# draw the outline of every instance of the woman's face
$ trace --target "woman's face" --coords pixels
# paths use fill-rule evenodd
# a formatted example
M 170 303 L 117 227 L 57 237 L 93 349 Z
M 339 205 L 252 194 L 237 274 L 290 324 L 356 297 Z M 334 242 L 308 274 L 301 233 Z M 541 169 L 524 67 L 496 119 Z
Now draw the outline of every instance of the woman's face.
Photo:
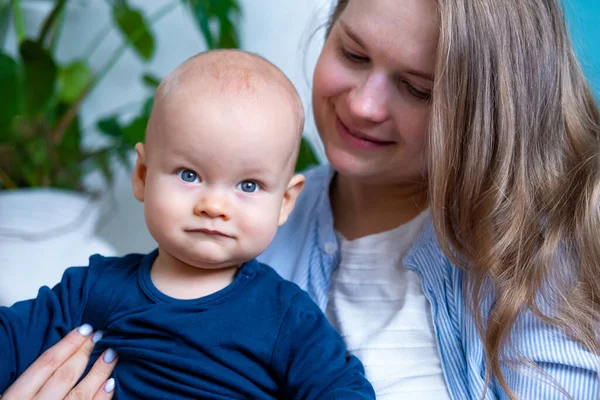
M 412 181 L 422 181 L 426 173 L 426 140 L 438 34 L 438 12 L 434 0 L 351 0 L 333 26 L 318 60 L 314 74 L 313 105 L 315 120 L 330 163 L 340 174 L 366 182 L 395 184 Z

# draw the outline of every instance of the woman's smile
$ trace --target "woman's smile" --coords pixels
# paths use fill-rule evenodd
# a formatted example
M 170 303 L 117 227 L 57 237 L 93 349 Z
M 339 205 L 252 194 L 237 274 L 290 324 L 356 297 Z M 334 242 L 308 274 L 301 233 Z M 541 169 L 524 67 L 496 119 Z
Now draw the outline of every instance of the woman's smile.
M 362 150 L 377 150 L 388 147 L 395 144 L 397 142 L 381 140 L 365 133 L 348 128 L 339 118 L 336 118 L 336 129 L 342 139 L 350 146 Z

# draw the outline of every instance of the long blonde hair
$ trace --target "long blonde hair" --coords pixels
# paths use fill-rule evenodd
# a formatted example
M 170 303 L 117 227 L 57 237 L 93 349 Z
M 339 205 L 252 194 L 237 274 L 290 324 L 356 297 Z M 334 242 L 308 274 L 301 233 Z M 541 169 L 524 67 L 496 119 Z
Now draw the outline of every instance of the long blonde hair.
M 600 113 L 575 57 L 568 35 L 562 9 L 556 0 L 437 0 L 440 18 L 440 32 L 429 131 L 429 199 L 438 241 L 447 257 L 469 273 L 464 295 L 471 306 L 484 346 L 487 380 L 495 377 L 511 399 L 516 397 L 505 380 L 500 367 L 510 348 L 510 331 L 524 312 L 531 312 L 551 325 L 558 327 L 593 353 L 600 354 L 600 141 Z M 480 300 L 490 295 L 492 291 L 495 301 L 486 320 L 482 314 Z M 329 29 L 346 7 L 348 0 L 339 0 L 331 17 Z
M 556 0 L 438 0 L 441 22 L 430 128 L 429 180 L 431 208 L 437 235 L 444 252 L 453 262 L 469 271 L 468 293 L 484 345 L 488 369 L 511 398 L 515 398 L 502 374 L 499 364 L 510 341 L 510 332 L 519 316 L 528 311 L 560 329 L 598 355 L 600 348 L 597 331 L 600 327 L 600 113 L 578 64 L 569 39 L 562 9 Z M 485 321 L 477 304 L 487 294 L 489 281 L 496 300 Z

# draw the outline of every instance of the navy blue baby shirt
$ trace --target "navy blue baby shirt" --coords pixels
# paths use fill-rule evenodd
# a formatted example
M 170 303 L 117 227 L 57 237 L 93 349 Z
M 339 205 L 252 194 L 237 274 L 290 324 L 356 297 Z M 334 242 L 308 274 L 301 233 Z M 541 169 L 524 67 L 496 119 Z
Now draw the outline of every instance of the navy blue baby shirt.
M 343 340 L 328 322 L 322 312 L 298 286 L 281 278 L 272 268 L 253 260 L 242 266 L 232 284 L 213 294 L 196 300 L 177 300 L 163 294 L 156 289 L 150 278 L 151 265 L 158 253 L 154 251 L 147 255 L 132 254 L 121 258 L 108 258 L 97 255 L 91 257 L 89 267 L 75 267 L 67 269 L 61 282 L 52 289 L 42 287 L 36 299 L 16 303 L 11 307 L 0 308 L 0 394 L 41 354 L 77 326 L 87 323 L 104 332 L 104 337 L 96 346 L 89 367 L 107 347 L 116 350 L 120 359 L 112 375 L 116 381 L 115 398 L 192 399 L 274 399 L 375 399 L 374 391 L 364 375 L 364 369 L 358 359 L 347 354 Z

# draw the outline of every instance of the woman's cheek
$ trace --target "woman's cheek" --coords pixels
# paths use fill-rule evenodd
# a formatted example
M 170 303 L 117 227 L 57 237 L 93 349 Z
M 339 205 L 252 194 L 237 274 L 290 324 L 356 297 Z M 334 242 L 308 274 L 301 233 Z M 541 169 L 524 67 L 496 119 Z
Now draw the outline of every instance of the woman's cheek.
M 343 68 L 338 67 L 332 57 L 324 55 L 320 60 L 316 67 L 313 79 L 313 87 L 314 95 L 321 98 L 335 95 L 336 89 L 342 85 L 344 74 Z

